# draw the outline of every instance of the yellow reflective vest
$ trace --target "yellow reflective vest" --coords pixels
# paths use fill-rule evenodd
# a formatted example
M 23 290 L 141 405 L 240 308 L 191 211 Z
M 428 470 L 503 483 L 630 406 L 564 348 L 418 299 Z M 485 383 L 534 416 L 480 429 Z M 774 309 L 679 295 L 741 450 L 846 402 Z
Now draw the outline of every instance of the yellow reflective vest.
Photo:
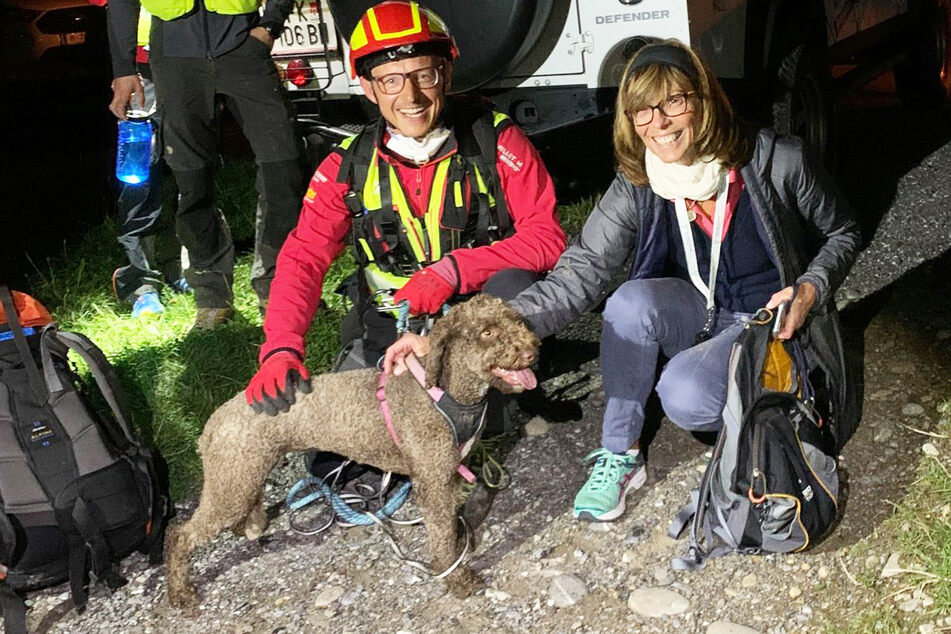
M 141 0 L 141 6 L 153 15 L 165 21 L 172 20 L 192 11 L 195 7 L 196 0 Z M 261 4 L 261 0 L 202 0 L 207 10 L 211 12 L 227 15 L 237 15 L 255 12 Z
M 371 140 L 375 141 L 374 128 L 368 128 L 364 133 L 345 139 L 338 148 L 348 159 L 367 165 L 363 177 L 354 178 L 343 165 L 339 179 L 350 179 L 352 189 L 346 201 L 353 217 L 353 237 L 356 259 L 363 271 L 370 294 L 401 288 L 416 270 L 439 259 L 456 248 L 485 245 L 506 235 L 511 225 L 502 195 L 494 191 L 498 184 L 493 142 L 491 159 L 477 160 L 475 151 L 465 158 L 458 129 L 455 136 L 460 150 L 441 159 L 436 165 L 427 210 L 417 219 L 408 203 L 395 168 L 380 157 L 377 145 L 373 143 L 369 158 L 358 156 L 368 148 L 357 149 L 357 143 L 368 147 Z M 490 112 L 487 117 L 478 119 L 474 124 L 488 128 L 494 141 L 504 127 L 513 123 L 504 113 Z M 466 180 L 469 180 L 470 200 L 465 200 Z

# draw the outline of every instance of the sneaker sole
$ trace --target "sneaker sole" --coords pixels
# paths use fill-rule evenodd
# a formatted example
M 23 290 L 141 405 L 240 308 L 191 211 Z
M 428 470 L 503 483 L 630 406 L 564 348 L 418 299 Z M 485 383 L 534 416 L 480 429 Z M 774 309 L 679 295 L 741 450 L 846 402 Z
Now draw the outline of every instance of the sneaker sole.
M 626 508 L 626 496 L 631 492 L 640 488 L 646 483 L 647 477 L 646 467 L 643 467 L 632 476 L 628 482 L 617 506 L 609 511 L 601 514 L 597 515 L 585 510 L 574 512 L 574 518 L 587 521 L 604 522 L 612 521 L 620 517 L 624 512 Z

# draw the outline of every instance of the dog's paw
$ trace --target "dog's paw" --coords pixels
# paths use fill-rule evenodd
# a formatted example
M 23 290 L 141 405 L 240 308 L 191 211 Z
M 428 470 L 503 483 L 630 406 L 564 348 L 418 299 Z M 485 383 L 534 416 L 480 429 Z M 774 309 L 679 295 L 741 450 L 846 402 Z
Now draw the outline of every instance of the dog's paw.
M 168 595 L 169 602 L 171 606 L 177 609 L 192 612 L 196 610 L 199 603 L 198 596 L 194 588 L 187 586 L 181 589 L 177 589 L 169 588 Z
M 455 597 L 460 599 L 464 599 L 481 590 L 484 586 L 484 582 L 471 570 L 467 568 L 461 568 L 456 571 L 446 578 L 446 583 L 451 594 Z
M 261 537 L 264 533 L 268 525 L 268 520 L 263 505 L 257 504 L 249 513 L 244 522 L 243 529 L 244 536 L 249 540 L 254 541 Z

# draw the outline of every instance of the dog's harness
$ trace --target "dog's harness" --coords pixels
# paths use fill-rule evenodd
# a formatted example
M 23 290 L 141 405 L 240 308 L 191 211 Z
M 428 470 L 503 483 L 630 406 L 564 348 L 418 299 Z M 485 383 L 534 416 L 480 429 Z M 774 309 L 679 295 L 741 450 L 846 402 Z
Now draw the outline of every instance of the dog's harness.
M 461 460 L 465 458 L 480 435 L 484 426 L 487 407 L 487 397 L 472 405 L 461 405 L 440 387 L 425 388 L 425 373 L 416 356 L 411 354 L 406 357 L 406 365 L 417 382 L 424 388 L 431 399 L 435 408 L 448 423 L 454 442 L 459 448 Z M 381 373 L 378 389 L 376 394 L 387 429 L 395 445 L 400 446 L 399 438 L 394 427 L 391 413 L 386 399 L 385 388 L 388 377 L 388 373 Z M 464 465 L 460 462 L 457 471 L 469 483 L 475 482 L 475 475 Z

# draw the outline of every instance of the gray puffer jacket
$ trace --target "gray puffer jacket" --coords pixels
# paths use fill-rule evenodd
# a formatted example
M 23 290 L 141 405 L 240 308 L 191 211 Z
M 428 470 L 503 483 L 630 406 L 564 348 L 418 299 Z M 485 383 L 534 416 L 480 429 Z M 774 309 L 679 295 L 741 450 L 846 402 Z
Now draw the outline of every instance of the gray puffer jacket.
M 821 368 L 827 380 L 826 390 L 832 414 L 836 443 L 840 449 L 859 422 L 860 387 L 846 361 L 833 296 L 849 271 L 860 248 L 860 229 L 848 204 L 822 167 L 806 159 L 801 141 L 791 137 L 778 137 L 769 129 L 758 131 L 752 160 L 740 170 L 771 256 L 778 268 L 782 288 L 796 282 L 811 282 L 818 291 L 817 301 L 801 336 L 811 368 Z M 636 186 L 620 173 L 588 217 L 578 241 L 565 252 L 547 278 L 533 285 L 511 302 L 542 338 L 556 331 L 597 304 L 610 289 L 611 282 L 634 253 L 631 279 L 660 277 L 664 268 L 667 242 L 664 201 L 647 186 Z

